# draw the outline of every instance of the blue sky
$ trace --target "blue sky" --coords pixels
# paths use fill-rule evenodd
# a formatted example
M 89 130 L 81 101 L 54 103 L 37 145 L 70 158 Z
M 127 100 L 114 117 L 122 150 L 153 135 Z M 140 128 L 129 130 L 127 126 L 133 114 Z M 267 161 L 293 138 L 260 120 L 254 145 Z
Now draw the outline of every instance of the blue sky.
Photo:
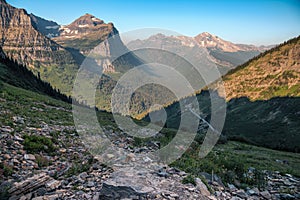
M 202 32 L 209 32 L 227 40 L 237 43 L 264 45 L 280 43 L 290 38 L 300 35 L 300 0 L 288 0 L 284 1 L 274 0 L 254 0 L 250 1 L 236 0 L 213 0 L 209 1 L 193 0 L 148 0 L 150 1 L 136 0 L 129 1 L 97 0 L 53 0 L 49 1 L 39 0 L 8 0 L 6 1 L 16 7 L 25 8 L 29 13 L 33 13 L 44 18 L 53 20 L 61 24 L 68 24 L 85 13 L 89 13 L 107 22 L 113 22 L 116 27 L 121 33 L 141 28 L 156 28 L 169 29 L 190 36 L 194 36 Z

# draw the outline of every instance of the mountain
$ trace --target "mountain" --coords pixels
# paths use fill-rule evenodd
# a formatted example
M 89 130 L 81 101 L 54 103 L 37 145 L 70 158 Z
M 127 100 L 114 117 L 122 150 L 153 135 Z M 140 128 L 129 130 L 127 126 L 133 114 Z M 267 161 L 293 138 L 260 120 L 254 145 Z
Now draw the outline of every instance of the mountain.
M 42 34 L 36 29 L 36 25 L 31 19 L 31 18 L 24 9 L 19 9 L 15 8 L 8 4 L 4 1 L 1 1 L 0 4 L 1 13 L 0 20 L 1 25 L 0 44 L 7 57 L 11 58 L 18 61 L 18 62 L 26 65 L 31 68 L 35 69 L 41 66 L 49 66 L 55 64 L 73 64 L 74 61 L 70 53 L 61 46 L 46 37 Z
M 252 100 L 267 99 L 278 96 L 300 96 L 300 35 L 298 37 L 290 40 L 272 49 L 267 51 L 233 70 L 223 77 L 226 93 L 226 99 L 229 100 L 233 98 L 243 97 L 247 97 Z
M 147 39 L 143 40 L 134 40 L 129 42 L 127 46 L 130 48 L 137 48 L 153 46 L 166 48 L 166 50 L 175 50 L 180 56 L 188 54 L 192 57 L 197 57 L 201 49 L 205 48 L 209 54 L 210 58 L 219 68 L 221 73 L 224 74 L 229 70 L 243 63 L 269 48 L 271 47 L 257 47 L 253 45 L 237 44 L 232 43 L 224 40 L 216 36 L 206 32 L 200 34 L 195 37 L 181 36 L 168 36 L 161 34 L 151 36 Z
M 4 56 L 0 58 L 0 88 L 5 84 L 9 84 L 9 85 L 32 91 L 40 94 L 47 95 L 53 98 L 61 100 L 69 103 L 71 102 L 71 98 L 66 96 L 62 94 L 57 90 L 52 88 L 50 84 L 41 80 L 40 77 L 35 76 L 32 72 L 24 66 L 15 62 Z M 0 48 L 0 53 L 1 51 L 1 46 Z
M 300 57 L 300 36 L 273 48 L 263 53 L 231 71 L 223 77 L 223 82 L 225 87 L 227 104 L 226 119 L 222 133 L 227 139 L 240 141 L 270 148 L 290 151 L 299 152 L 300 148 L 299 122 L 300 106 L 300 68 L 299 63 Z M 180 123 L 180 117 L 190 111 L 182 111 L 178 102 L 165 108 L 168 116 L 166 127 L 171 128 L 177 128 Z M 202 91 L 197 97 L 203 117 L 209 122 L 210 118 L 211 100 L 217 101 L 210 98 L 208 91 Z M 220 81 L 211 85 L 211 88 L 218 88 Z M 224 97 L 216 95 L 218 99 L 224 100 Z M 149 121 L 149 115 L 145 118 Z M 199 134 L 201 135 L 201 131 L 199 128 Z
M 54 37 L 59 36 L 59 31 L 60 25 L 53 21 L 50 21 L 42 18 L 31 13 L 30 16 L 31 20 L 34 22 L 35 26 L 36 29 L 41 33 L 49 38 L 50 38 Z
M 97 18 L 90 14 L 86 14 L 73 21 L 71 24 L 63 26 L 59 29 L 59 36 L 54 38 L 55 41 L 63 46 L 80 50 L 80 53 L 87 54 L 101 42 L 105 40 L 109 37 L 119 33 L 112 23 L 104 23 L 104 21 Z
M 2 0 L 0 3 L 1 16 L 0 14 L 0 45 L 6 57 L 10 58 L 27 67 L 37 75 L 39 73 L 42 79 L 50 83 L 54 87 L 58 88 L 65 93 L 69 93 L 75 74 L 75 72 L 78 68 L 78 65 L 73 57 L 73 55 L 63 47 L 50 39 L 37 30 L 37 25 L 27 13 L 24 9 L 18 9 L 10 5 Z
M 120 38 L 119 33 L 112 23 L 106 23 L 102 20 L 97 18 L 90 14 L 86 14 L 73 21 L 71 24 L 63 26 L 59 29 L 59 36 L 52 39 L 61 45 L 66 48 L 78 59 L 80 64 L 83 60 L 85 58 L 81 55 L 87 56 L 92 53 L 98 64 L 103 67 L 103 73 L 112 73 L 125 71 L 141 63 L 133 54 L 129 53 L 127 55 L 119 57 L 119 52 L 126 52 L 128 51 L 123 43 Z
M 224 40 L 219 37 L 214 35 L 207 32 L 204 32 L 194 37 L 194 39 L 198 42 L 199 46 L 206 47 L 204 48 L 216 49 L 221 50 L 225 52 L 229 52 L 248 51 L 257 51 L 261 52 L 268 49 L 268 48 L 263 46 L 261 47 L 257 47 L 253 45 L 239 44 L 235 44 L 231 42 Z

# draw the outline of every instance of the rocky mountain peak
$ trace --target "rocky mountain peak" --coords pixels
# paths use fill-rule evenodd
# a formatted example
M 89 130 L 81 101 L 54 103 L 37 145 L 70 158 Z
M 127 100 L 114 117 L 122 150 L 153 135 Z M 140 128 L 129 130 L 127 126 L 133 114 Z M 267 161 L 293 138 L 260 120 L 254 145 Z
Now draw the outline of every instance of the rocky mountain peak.
M 258 47 L 253 45 L 237 44 L 224 40 L 219 37 L 208 32 L 204 32 L 200 34 L 199 34 L 193 38 L 198 42 L 198 44 L 201 46 L 207 48 L 216 49 L 214 50 L 219 50 L 227 52 L 231 52 L 248 51 L 255 51 L 262 52 L 270 48 L 268 47 Z
M 59 29 L 60 34 L 58 34 L 62 37 L 69 38 L 76 38 L 84 36 L 82 35 L 87 35 L 92 33 L 107 32 L 117 32 L 114 27 L 112 23 L 107 23 L 106 25 L 103 20 L 99 19 L 94 16 L 90 14 L 85 14 L 74 21 L 70 24 L 69 25 L 61 26 L 60 31 Z
M 104 22 L 103 20 L 99 19 L 92 15 L 87 13 L 87 14 L 84 15 L 80 17 L 73 22 L 69 25 L 67 26 L 69 27 L 76 26 L 81 28 L 85 27 L 86 28 L 90 26 L 95 26 L 103 24 Z
M 229 52 L 241 51 L 241 48 L 234 44 L 228 41 L 223 40 L 216 36 L 207 32 L 203 32 L 195 37 L 195 39 L 199 44 L 200 46 L 208 48 L 214 48 Z

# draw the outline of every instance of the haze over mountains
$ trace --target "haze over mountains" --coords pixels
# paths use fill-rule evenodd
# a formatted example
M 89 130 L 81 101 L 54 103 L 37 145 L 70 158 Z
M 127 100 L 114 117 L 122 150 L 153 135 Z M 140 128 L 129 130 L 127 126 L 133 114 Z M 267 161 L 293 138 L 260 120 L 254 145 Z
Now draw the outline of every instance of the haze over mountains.
M 194 59 L 201 59 L 204 50 L 212 63 L 216 64 L 222 74 L 264 51 L 268 47 L 256 47 L 252 45 L 240 45 L 229 42 L 208 33 L 202 33 L 195 37 L 179 36 L 165 36 L 161 34 L 155 35 L 145 40 L 139 40 L 131 41 L 126 47 L 119 37 L 117 28 L 111 23 L 106 23 L 92 15 L 86 14 L 78 18 L 68 25 L 59 25 L 55 22 L 44 19 L 33 14 L 29 14 L 23 9 L 18 9 L 13 7 L 2 0 L 0 5 L 3 12 L 1 13 L 2 35 L 1 34 L 3 54 L 19 63 L 25 65 L 43 80 L 49 82 L 53 87 L 58 89 L 65 94 L 70 95 L 75 77 L 78 69 L 85 58 L 89 55 L 96 54 L 95 62 L 102 67 L 104 73 L 109 75 L 103 78 L 109 81 L 102 81 L 102 86 L 101 97 L 97 104 L 100 109 L 110 110 L 110 96 L 113 87 L 120 76 L 130 69 L 143 63 L 143 59 L 131 52 L 123 56 L 118 57 L 119 52 L 127 52 L 131 48 L 142 48 L 146 45 L 159 47 L 163 44 L 167 50 L 176 51 L 179 56 L 188 56 Z M 159 99 L 162 93 L 169 93 L 163 89 L 158 89 L 165 92 L 150 94 L 153 98 L 151 101 L 144 97 L 148 95 L 143 92 L 135 96 L 136 101 L 140 102 L 136 109 L 132 111 L 134 115 L 147 111 L 154 102 Z M 169 94 L 165 101 L 160 103 L 166 104 L 175 100 L 173 95 Z
M 220 92 L 220 99 L 226 98 L 227 102 L 227 107 L 226 120 L 223 131 L 223 134 L 229 138 L 275 149 L 285 150 L 299 152 L 300 139 L 299 134 L 300 94 L 300 65 L 299 61 L 300 49 L 300 36 L 296 37 L 266 52 L 231 71 L 223 77 L 223 81 L 226 97 L 222 96 Z M 165 108 L 168 114 L 167 127 L 177 128 L 180 123 L 180 117 L 189 111 L 182 112 L 179 103 L 177 102 Z M 206 90 L 196 95 L 200 105 L 201 114 L 208 121 L 211 115 L 211 105 L 210 101 L 214 101 Z M 220 81 L 211 85 L 212 93 L 217 91 Z M 188 101 L 189 97 L 187 99 L 181 101 Z
M 289 40 L 275 47 L 235 44 L 206 32 L 193 37 L 173 35 L 154 34 L 143 40 L 137 39 L 124 44 L 115 26 L 89 14 L 85 14 L 68 25 L 62 25 L 28 13 L 23 9 L 14 8 L 4 0 L 0 0 L 0 186 L 0 199 L 7 200 L 20 199 L 24 200 L 55 199 L 158 199 L 182 200 L 191 199 L 300 199 L 300 134 L 300 36 Z M 135 84 L 157 76 L 174 88 L 182 94 L 179 99 L 167 86 L 152 83 L 136 89 L 130 97 L 129 112 L 119 113 L 130 115 L 143 137 L 137 137 L 118 123 L 116 116 L 111 113 L 112 98 L 116 83 L 139 66 L 145 66 L 138 75 L 134 73 L 128 78 Z M 84 60 L 91 66 L 99 67 L 99 69 L 86 74 L 87 86 L 101 69 L 104 74 L 100 80 L 96 80 L 97 91 L 90 100 L 83 96 L 69 97 L 79 68 Z M 197 113 L 203 120 L 196 121 L 194 136 L 190 139 L 187 126 L 181 128 L 181 121 L 195 122 L 188 104 L 195 95 L 199 106 Z M 207 129 L 214 130 L 205 121 L 217 126 L 222 125 L 222 119 L 214 121 L 213 114 L 219 115 L 226 106 L 225 126 L 215 138 L 207 137 Z M 211 143 L 212 139 L 219 139 L 217 143 L 205 158 L 199 157 L 206 140 Z M 102 131 L 93 132 L 95 127 L 89 126 L 92 116 L 85 116 L 84 111 L 95 114 L 97 128 L 99 123 Z M 222 73 L 209 77 L 210 91 L 201 75 L 209 75 L 216 67 Z M 154 132 L 148 127 L 150 119 L 162 128 L 150 137 L 148 132 Z M 184 154 L 177 156 L 171 164 L 162 162 L 183 149 Z M 175 76 L 164 68 L 164 65 L 171 66 L 181 76 Z M 219 91 L 221 74 L 227 96 Z M 124 94 L 128 91 L 125 84 L 120 87 L 120 94 Z M 90 108 L 88 100 L 95 101 L 97 108 Z M 212 110 L 212 102 L 221 102 L 221 105 Z M 158 68 L 151 68 L 151 63 L 159 63 Z M 185 77 L 189 84 L 180 81 L 181 77 Z M 118 57 L 122 53 L 133 49 L 134 51 Z M 160 151 L 158 160 L 152 154 Z M 76 113 L 85 120 L 76 120 Z M 154 109 L 150 109 L 153 104 L 160 104 Z M 85 121 L 78 127 L 78 121 Z M 170 151 L 169 144 L 175 145 Z M 183 143 L 192 139 L 188 145 Z M 181 139 L 175 142 L 177 135 Z M 122 114 L 117 116 L 124 119 Z M 116 104 L 122 108 L 123 104 Z

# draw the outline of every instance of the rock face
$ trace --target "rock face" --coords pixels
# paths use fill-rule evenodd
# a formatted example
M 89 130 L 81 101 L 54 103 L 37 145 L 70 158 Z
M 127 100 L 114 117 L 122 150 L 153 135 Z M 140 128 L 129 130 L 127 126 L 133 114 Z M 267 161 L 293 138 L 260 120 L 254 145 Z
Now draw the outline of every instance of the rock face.
M 30 17 L 31 19 L 35 24 L 36 29 L 41 33 L 49 38 L 55 37 L 59 36 L 59 31 L 60 25 L 53 21 L 50 21 L 37 16 L 33 14 L 30 14 Z
M 85 14 L 70 24 L 60 28 L 58 37 L 53 38 L 56 42 L 69 49 L 74 53 L 76 52 L 84 55 L 88 55 L 93 49 L 92 53 L 96 55 L 102 59 L 97 59 L 98 64 L 102 66 L 104 72 L 115 72 L 116 70 L 111 61 L 116 49 L 122 48 L 122 50 L 125 48 L 118 34 L 117 30 L 112 23 L 104 23 L 104 21 L 97 18 L 89 14 Z M 108 40 L 106 39 L 111 38 Z
M 72 54 L 64 48 L 41 33 L 38 30 L 41 25 L 41 20 L 35 17 L 35 22 L 33 19 L 33 15 L 29 16 L 24 9 L 18 9 L 8 4 L 4 1 L 0 1 L 0 8 L 1 12 L 0 17 L 0 45 L 2 48 L 4 55 L 9 58 L 16 61 L 20 64 L 25 65 L 37 75 L 39 74 L 42 79 L 50 83 L 54 87 L 60 89 L 62 93 L 70 94 L 71 88 L 73 84 L 72 80 L 74 79 L 78 66 L 78 65 Z
M 0 4 L 1 15 L 0 16 L 0 25 L 1 29 L 0 36 L 0 44 L 6 56 L 15 60 L 33 69 L 38 70 L 41 66 L 60 65 L 71 64 L 75 64 L 71 54 L 62 47 L 46 37 L 36 29 L 37 25 L 33 22 L 31 17 L 27 13 L 24 9 L 19 9 L 15 8 L 8 4 L 4 1 L 1 1 Z

